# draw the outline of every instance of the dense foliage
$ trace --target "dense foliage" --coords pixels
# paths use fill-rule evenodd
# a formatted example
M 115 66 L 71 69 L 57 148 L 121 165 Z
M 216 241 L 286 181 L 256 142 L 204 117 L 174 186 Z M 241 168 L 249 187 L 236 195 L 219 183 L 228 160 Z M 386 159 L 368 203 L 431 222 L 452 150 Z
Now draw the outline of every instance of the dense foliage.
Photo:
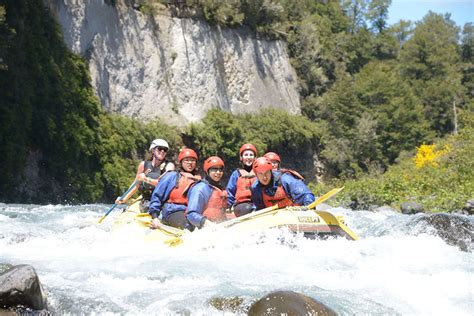
M 472 153 L 474 152 L 474 128 L 466 128 L 461 130 L 459 134 L 450 136 L 434 145 L 428 146 L 420 146 L 415 157 L 410 156 L 402 159 L 398 164 L 391 166 L 387 172 L 382 175 L 378 174 L 368 175 L 356 180 L 346 181 L 345 190 L 340 193 L 339 201 L 363 209 L 367 209 L 375 206 L 390 205 L 398 209 L 402 202 L 415 201 L 422 204 L 425 210 L 434 211 L 446 211 L 461 210 L 468 199 L 472 199 L 472 195 L 474 191 L 474 161 Z
M 256 115 L 247 114 L 239 115 L 234 115 L 218 110 L 210 110 L 201 123 L 191 125 L 187 132 L 188 146 L 197 149 L 202 157 L 213 155 L 218 155 L 228 162 L 227 168 L 231 169 L 237 167 L 239 159 L 238 155 L 240 146 L 244 143 L 250 142 L 256 146 L 261 156 L 267 151 L 277 151 L 286 162 L 291 161 L 293 166 L 298 165 L 294 157 L 304 158 L 312 148 L 317 148 L 323 133 L 321 127 L 302 116 L 294 116 L 280 110 L 268 110 Z M 310 151 L 309 159 L 313 158 Z
M 448 14 L 443 15 L 430 12 L 416 24 L 403 20 L 390 27 L 386 21 L 391 0 L 334 0 L 328 1 L 306 0 L 232 0 L 222 1 L 200 0 L 179 1 L 181 9 L 202 15 L 210 23 L 230 27 L 242 25 L 248 27 L 257 37 L 280 38 L 287 41 L 292 63 L 298 74 L 304 115 L 328 130 L 317 151 L 326 164 L 328 175 L 350 177 L 375 168 L 383 170 L 395 161 L 401 151 L 412 150 L 422 142 L 433 142 L 436 137 L 443 137 L 460 128 L 457 116 L 458 112 L 474 110 L 473 97 L 474 86 L 473 40 L 474 36 L 472 23 L 466 24 L 462 30 L 453 22 Z M 146 0 L 148 4 L 159 2 L 166 4 L 174 4 L 178 2 Z
M 40 2 L 26 1 L 4 1 L 0 11 L 0 30 L 2 37 L 0 49 L 0 114 L 0 198 L 5 201 L 20 200 L 25 202 L 29 199 L 25 187 L 37 186 L 37 195 L 33 197 L 35 202 L 58 201 L 96 201 L 112 195 L 127 187 L 136 167 L 136 160 L 142 158 L 151 140 L 158 134 L 166 136 L 173 144 L 178 145 L 181 141 L 173 128 L 157 123 L 142 124 L 128 119 L 104 114 L 92 90 L 87 65 L 81 58 L 69 51 L 63 42 L 58 25 Z M 36 174 L 35 166 L 39 172 L 39 179 L 32 176 Z
M 395 205 L 405 199 L 415 199 L 423 202 L 428 209 L 449 210 L 460 207 L 463 199 L 472 198 L 472 140 L 474 101 L 474 26 L 469 23 L 460 28 L 448 16 L 430 12 L 419 22 L 402 21 L 389 27 L 386 22 L 390 0 L 227 0 L 223 1 L 197 0 L 178 1 L 158 0 L 140 1 L 142 13 L 153 14 L 158 4 L 163 8 L 170 5 L 190 16 L 202 17 L 211 24 L 229 27 L 245 26 L 255 37 L 286 40 L 292 64 L 297 72 L 302 104 L 302 115 L 294 116 L 272 109 L 258 114 L 234 115 L 218 110 L 210 111 L 201 123 L 193 124 L 181 132 L 160 122 L 145 123 L 120 116 L 104 113 L 93 93 L 86 63 L 66 48 L 58 26 L 40 1 L 0 0 L 0 200 L 7 201 L 64 202 L 109 201 L 128 187 L 133 177 L 137 163 L 146 155 L 150 140 L 160 136 L 169 140 L 173 149 L 169 156 L 174 157 L 183 143 L 196 149 L 202 157 L 216 154 L 224 157 L 229 169 L 238 165 L 238 149 L 243 142 L 253 142 L 261 153 L 267 150 L 278 151 L 288 166 L 311 173 L 319 172 L 327 178 L 350 179 L 362 176 L 362 181 L 348 181 L 346 198 L 362 205 L 387 203 Z M 436 148 L 448 148 L 436 163 L 417 168 L 411 157 L 425 144 L 436 143 Z M 36 196 L 27 196 L 32 187 L 36 187 Z M 313 187 L 317 192 L 325 189 L 321 186 Z

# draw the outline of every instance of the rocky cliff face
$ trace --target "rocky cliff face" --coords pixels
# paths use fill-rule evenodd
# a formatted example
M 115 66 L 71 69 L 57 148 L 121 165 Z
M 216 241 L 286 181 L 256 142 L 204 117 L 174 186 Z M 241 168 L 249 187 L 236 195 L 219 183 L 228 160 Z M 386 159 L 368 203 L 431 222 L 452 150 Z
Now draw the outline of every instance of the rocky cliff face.
M 182 19 L 171 17 L 166 10 L 159 12 L 152 17 L 138 11 L 120 1 L 116 1 L 84 0 L 44 0 L 61 25 L 66 44 L 75 52 L 85 57 L 88 61 L 94 87 L 106 111 L 121 113 L 132 117 L 148 119 L 160 117 L 169 123 L 181 125 L 201 119 L 210 108 L 220 108 L 233 113 L 255 112 L 265 107 L 283 108 L 291 113 L 299 113 L 300 107 L 296 74 L 290 65 L 284 41 L 255 40 L 245 29 L 224 29 L 209 25 L 199 19 Z

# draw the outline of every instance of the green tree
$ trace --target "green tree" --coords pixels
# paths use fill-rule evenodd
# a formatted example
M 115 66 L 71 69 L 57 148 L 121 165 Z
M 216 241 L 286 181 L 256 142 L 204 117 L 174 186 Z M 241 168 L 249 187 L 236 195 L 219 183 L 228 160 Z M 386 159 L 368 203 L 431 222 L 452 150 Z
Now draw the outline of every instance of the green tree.
M 468 23 L 466 23 L 463 28 L 462 34 L 461 45 L 461 53 L 462 59 L 463 61 L 468 62 L 474 63 L 474 26 L 472 22 Z
M 331 137 L 322 140 L 323 148 L 322 155 L 335 171 L 335 174 L 350 174 L 354 172 L 367 171 L 374 167 L 379 168 L 385 168 L 388 164 L 393 163 L 401 151 L 409 150 L 430 137 L 427 124 L 422 114 L 421 103 L 397 71 L 396 62 L 372 62 L 366 65 L 353 79 L 349 78 L 337 82 L 329 92 L 320 98 L 309 98 L 305 104 L 306 114 L 318 122 L 325 122 L 330 130 Z
M 366 112 L 371 113 L 377 122 L 376 132 L 379 138 L 382 154 L 389 163 L 393 163 L 401 151 L 409 150 L 423 141 L 429 136 L 428 129 L 428 125 L 422 114 L 422 109 L 420 101 L 416 98 L 411 89 L 404 81 L 398 72 L 395 63 L 391 62 L 372 62 L 365 67 L 360 73 L 356 75 L 356 81 L 355 92 L 358 97 L 358 101 L 364 107 Z
M 468 108 L 474 109 L 474 104 L 472 104 L 474 101 L 474 27 L 473 23 L 466 23 L 463 28 L 461 46 L 461 53 L 462 63 L 461 67 L 462 77 L 461 82 L 465 89 L 467 98 L 466 103 L 469 103 Z
M 390 0 L 373 0 L 369 2 L 367 11 L 366 15 L 367 19 L 371 24 L 372 28 L 376 30 L 378 33 L 382 33 L 386 28 L 387 24 L 388 12 L 389 7 L 392 1 Z
M 354 33 L 359 29 L 366 27 L 366 18 L 369 2 L 368 0 L 341 0 L 342 7 L 346 14 L 350 20 L 349 32 Z
M 199 4 L 202 10 L 204 18 L 208 23 L 213 24 L 218 24 L 228 26 L 232 26 L 241 25 L 244 19 L 244 15 L 241 11 L 241 1 L 239 0 L 215 1 L 211 0 L 200 0 Z
M 430 12 L 417 25 L 411 38 L 405 43 L 400 54 L 401 68 L 405 77 L 413 85 L 415 94 L 420 98 L 423 105 L 426 118 L 431 122 L 431 129 L 441 136 L 454 130 L 454 111 L 453 103 L 464 95 L 460 74 L 460 56 L 458 52 L 459 29 L 451 19 L 449 14 L 442 15 Z
M 411 36 L 412 35 L 414 30 L 414 26 L 412 22 L 404 20 L 400 20 L 400 21 L 394 24 L 388 28 L 387 33 L 396 41 L 397 45 L 396 57 L 398 58 L 401 49 L 406 42 Z
M 459 60 L 458 48 L 457 44 L 459 39 L 458 35 L 459 29 L 450 18 L 449 14 L 443 15 L 434 13 L 430 11 L 421 22 L 418 22 L 412 37 L 407 41 L 403 47 L 400 58 L 402 68 L 406 77 L 413 80 L 428 80 L 438 76 L 443 76 L 449 71 L 449 67 L 456 64 Z

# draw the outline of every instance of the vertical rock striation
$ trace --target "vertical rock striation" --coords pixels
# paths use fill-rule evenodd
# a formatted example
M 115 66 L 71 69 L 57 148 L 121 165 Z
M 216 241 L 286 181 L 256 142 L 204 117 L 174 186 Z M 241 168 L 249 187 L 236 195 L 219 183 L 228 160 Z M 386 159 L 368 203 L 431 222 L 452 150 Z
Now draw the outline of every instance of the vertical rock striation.
M 94 88 L 104 108 L 110 112 L 117 112 L 133 117 L 145 119 L 160 117 L 167 122 L 180 125 L 200 120 L 210 108 L 218 108 L 235 113 L 254 112 L 266 107 L 282 108 L 291 113 L 300 113 L 300 106 L 296 73 L 290 64 L 285 42 L 261 40 L 252 37 L 246 28 L 230 29 L 211 26 L 199 19 L 183 19 L 172 17 L 165 9 L 151 17 L 117 0 L 113 6 L 110 1 L 88 0 L 44 0 L 61 25 L 65 41 L 72 50 L 88 59 Z

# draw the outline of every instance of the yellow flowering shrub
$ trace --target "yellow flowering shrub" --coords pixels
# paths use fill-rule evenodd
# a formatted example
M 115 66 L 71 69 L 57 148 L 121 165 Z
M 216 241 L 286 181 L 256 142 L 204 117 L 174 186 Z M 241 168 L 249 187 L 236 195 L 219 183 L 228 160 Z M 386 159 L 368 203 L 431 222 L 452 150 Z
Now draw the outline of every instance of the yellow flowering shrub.
M 433 212 L 449 212 L 462 209 L 467 200 L 474 198 L 474 128 L 465 127 L 456 135 L 451 135 L 442 140 L 436 145 L 423 145 L 418 148 L 415 156 L 400 159 L 398 163 L 389 167 L 385 173 L 379 174 L 366 175 L 354 180 L 349 180 L 342 183 L 332 184 L 332 187 L 344 185 L 345 189 L 332 201 L 360 209 L 368 209 L 375 206 L 389 205 L 396 209 L 405 201 L 415 201 L 423 205 L 426 211 Z
M 414 161 L 416 168 L 421 168 L 425 166 L 431 166 L 437 168 L 439 165 L 438 158 L 448 153 L 449 151 L 449 146 L 445 145 L 443 149 L 437 150 L 435 144 L 431 145 L 427 145 L 423 144 L 417 148 L 417 152 L 414 158 Z

